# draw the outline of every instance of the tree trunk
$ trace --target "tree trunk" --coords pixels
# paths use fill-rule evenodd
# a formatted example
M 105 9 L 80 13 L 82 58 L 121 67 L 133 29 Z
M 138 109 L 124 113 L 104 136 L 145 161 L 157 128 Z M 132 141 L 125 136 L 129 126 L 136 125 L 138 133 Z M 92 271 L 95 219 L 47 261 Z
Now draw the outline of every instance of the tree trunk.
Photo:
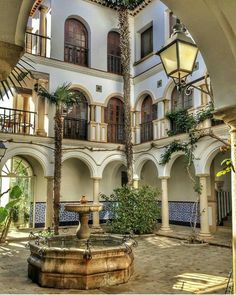
M 131 118 L 130 94 L 130 58 L 131 54 L 130 47 L 130 40 L 129 21 L 129 17 L 128 10 L 124 8 L 120 8 L 118 13 L 119 17 L 120 44 L 121 50 L 121 61 L 123 80 L 124 104 L 124 108 L 125 142 L 125 150 L 127 166 L 128 185 L 132 187 L 133 181 L 133 146 L 132 141 Z
M 62 150 L 63 125 L 63 119 L 62 119 L 60 107 L 56 106 L 56 113 L 54 119 L 54 143 L 55 147 L 54 154 L 54 234 L 57 235 L 59 234 L 59 224 L 60 202 L 60 198 L 61 182 Z

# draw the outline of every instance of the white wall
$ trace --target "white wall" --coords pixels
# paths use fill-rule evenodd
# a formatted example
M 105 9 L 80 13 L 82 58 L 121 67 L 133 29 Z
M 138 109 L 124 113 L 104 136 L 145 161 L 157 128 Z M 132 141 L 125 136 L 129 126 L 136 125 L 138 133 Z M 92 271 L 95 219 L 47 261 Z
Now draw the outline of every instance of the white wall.
M 89 63 L 90 67 L 95 68 L 106 71 L 107 69 L 107 35 L 109 31 L 117 27 L 118 23 L 117 14 L 114 10 L 97 5 L 88 1 L 80 0 L 76 0 L 70 1 L 70 5 L 68 5 L 68 0 L 52 0 L 52 25 L 51 29 L 52 39 L 52 57 L 56 59 L 64 60 L 64 24 L 67 18 L 72 16 L 76 17 L 87 25 L 87 28 L 90 36 L 89 41 Z
M 186 170 L 186 167 L 185 160 L 182 155 L 181 157 L 177 158 L 172 167 L 171 171 L 170 178 L 168 181 L 168 197 L 169 201 L 196 201 L 197 196 L 193 189 L 193 185 L 190 179 Z M 194 170 L 192 167 L 191 171 L 194 172 Z
M 61 195 L 61 202 L 70 201 L 79 201 L 82 195 L 85 195 L 89 201 L 93 201 L 93 182 L 90 176 L 89 168 L 81 161 L 77 159 L 73 158 L 65 161 L 62 166 L 62 172 Z
M 158 173 L 157 169 L 155 165 L 152 161 L 147 161 L 144 165 L 141 171 L 141 173 L 139 185 L 141 186 L 148 185 L 158 188 L 159 192 L 161 192 L 161 181 L 158 177 Z

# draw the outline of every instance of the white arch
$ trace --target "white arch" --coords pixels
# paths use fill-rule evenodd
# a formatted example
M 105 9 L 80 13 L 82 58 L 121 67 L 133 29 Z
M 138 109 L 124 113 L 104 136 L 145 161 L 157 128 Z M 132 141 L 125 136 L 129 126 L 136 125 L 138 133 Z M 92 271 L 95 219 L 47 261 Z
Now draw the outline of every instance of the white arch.
M 111 155 L 105 158 L 101 164 L 101 165 L 98 172 L 99 176 L 99 177 L 103 178 L 102 177 L 104 170 L 109 163 L 114 162 L 119 162 L 125 166 L 126 166 L 126 160 L 124 155 L 120 154 L 114 154 L 116 155 Z
M 5 155 L 1 162 L 0 168 L 2 168 L 6 162 L 10 159 L 15 156 L 30 156 L 37 160 L 40 164 L 42 166 L 43 170 L 45 176 L 52 176 L 53 174 L 53 169 L 51 164 L 50 163 L 50 155 L 37 146 L 32 147 L 30 146 L 25 146 L 13 145 L 15 146 L 10 146 L 8 147 Z
M 160 176 L 162 168 L 158 162 L 156 157 L 155 156 L 151 154 L 146 153 L 141 155 L 135 160 L 134 167 L 134 175 L 138 178 L 140 179 L 141 172 L 144 165 L 147 161 L 149 161 L 153 162 L 157 170 L 159 176 Z
M 155 101 L 155 97 L 152 91 L 148 90 L 145 90 L 141 92 L 137 97 L 134 108 L 136 112 L 137 111 L 141 111 L 142 104 L 144 100 L 147 96 L 150 96 L 152 100 L 153 105 Z
M 96 174 L 97 168 L 97 166 L 93 158 L 89 155 L 81 151 L 69 151 L 64 154 L 62 158 L 62 163 L 69 159 L 74 158 L 78 159 L 85 163 L 86 165 L 89 169 L 91 178 L 96 177 L 97 177 L 97 172 Z
M 84 85 L 79 84 L 75 83 L 77 84 L 71 84 L 70 88 L 74 90 L 77 90 L 83 93 L 86 98 L 89 105 L 93 104 L 93 98 L 91 94 L 88 89 L 83 86 Z
M 200 159 L 196 164 L 196 174 L 203 174 L 210 175 L 210 169 L 212 161 L 217 154 L 219 153 L 220 147 L 222 147 L 223 144 L 222 143 L 218 141 L 214 141 L 207 147 L 201 155 Z M 197 155 L 196 158 L 198 158 Z
M 160 176 L 164 177 L 170 177 L 171 173 L 171 170 L 173 165 L 177 158 L 179 158 L 179 157 L 184 155 L 184 152 L 183 152 L 179 151 L 181 152 L 177 152 L 173 154 L 172 155 L 170 161 L 164 166 L 163 171 L 163 175 Z M 193 163 L 195 171 L 196 174 L 196 170 L 195 163 Z

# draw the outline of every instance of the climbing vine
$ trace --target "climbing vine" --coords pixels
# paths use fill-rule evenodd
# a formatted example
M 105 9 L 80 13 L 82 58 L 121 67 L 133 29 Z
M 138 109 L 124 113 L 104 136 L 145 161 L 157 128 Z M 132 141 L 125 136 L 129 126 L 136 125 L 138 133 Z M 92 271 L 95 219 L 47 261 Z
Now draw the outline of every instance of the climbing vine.
M 207 119 L 211 119 L 213 118 L 213 114 L 214 108 L 212 103 L 209 103 L 204 110 L 199 111 L 194 114 L 189 114 L 187 109 L 182 110 L 178 110 L 166 113 L 166 116 L 170 121 L 173 129 L 167 132 L 168 136 L 171 136 L 182 133 L 187 133 L 193 131 L 193 133 L 196 129 L 198 125 Z

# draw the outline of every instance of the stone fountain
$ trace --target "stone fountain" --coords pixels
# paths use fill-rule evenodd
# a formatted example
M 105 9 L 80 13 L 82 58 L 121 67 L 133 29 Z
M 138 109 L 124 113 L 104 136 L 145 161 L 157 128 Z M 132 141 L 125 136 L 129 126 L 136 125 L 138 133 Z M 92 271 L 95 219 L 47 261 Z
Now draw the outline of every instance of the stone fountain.
M 128 281 L 133 271 L 133 261 L 134 259 L 132 249 L 135 243 L 132 239 L 130 239 L 108 235 L 91 235 L 88 223 L 90 213 L 102 210 L 102 203 L 95 204 L 87 201 L 83 196 L 79 204 L 69 204 L 65 206 L 66 210 L 80 213 L 79 214 L 80 223 L 75 236 L 56 236 L 51 238 L 37 239 L 28 243 L 31 253 L 28 259 L 28 277 L 43 287 L 47 287 L 69 289 L 92 289 L 124 283 Z

